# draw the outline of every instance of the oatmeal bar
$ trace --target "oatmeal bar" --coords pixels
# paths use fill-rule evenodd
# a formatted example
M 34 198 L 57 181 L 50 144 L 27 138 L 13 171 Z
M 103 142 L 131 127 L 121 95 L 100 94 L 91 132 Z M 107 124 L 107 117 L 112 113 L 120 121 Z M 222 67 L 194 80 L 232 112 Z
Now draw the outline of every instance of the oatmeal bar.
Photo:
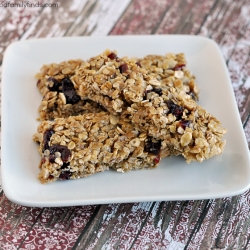
M 62 91 L 60 83 L 61 80 L 67 77 L 69 78 L 73 75 L 74 75 L 75 70 L 86 62 L 78 58 L 78 60 L 74 60 L 64 61 L 58 64 L 57 63 L 47 64 L 42 66 L 39 73 L 36 74 L 37 84 L 37 86 L 40 92 L 43 96 L 47 94 L 50 91 Z
M 144 131 L 161 143 L 162 156 L 183 155 L 187 162 L 196 161 L 202 161 L 219 154 L 223 151 L 225 143 L 222 138 L 226 131 L 217 119 L 196 103 L 188 92 L 183 89 L 185 73 L 179 74 L 170 76 L 166 79 L 173 84 L 168 84 L 156 74 L 148 73 L 146 69 L 141 67 L 136 60 L 125 58 L 117 59 L 117 56 L 113 52 L 107 51 L 101 55 L 91 59 L 87 62 L 94 67 L 98 63 L 102 65 L 99 70 L 89 70 L 88 66 L 83 68 L 78 68 L 73 78 L 78 92 L 80 96 L 86 96 L 90 99 L 102 105 L 110 112 L 116 115 L 118 114 L 125 118 L 130 119 L 137 129 Z M 105 62 L 106 58 L 110 58 L 103 66 L 100 62 Z
M 86 62 L 81 60 L 73 60 L 64 62 L 57 64 L 44 65 L 36 76 L 38 80 L 37 85 L 44 98 L 39 108 L 40 119 L 43 120 L 61 117 L 67 117 L 71 115 L 77 115 L 89 112 L 99 112 L 106 109 L 114 113 L 119 112 L 126 102 L 126 96 L 123 92 L 130 91 L 135 92 L 140 90 L 140 86 L 145 80 L 156 79 L 161 80 L 156 83 L 170 87 L 174 87 L 179 91 L 184 91 L 191 95 L 194 99 L 198 99 L 198 89 L 195 83 L 195 78 L 186 68 L 186 62 L 184 54 L 170 54 L 163 56 L 149 55 L 142 59 L 138 59 L 118 58 L 115 52 L 107 50 L 104 53 L 92 58 Z M 133 87 L 135 77 L 138 87 Z M 115 108 L 110 109 L 111 105 Z M 146 76 L 149 72 L 150 76 Z M 90 103 L 89 99 L 93 100 Z
M 169 53 L 164 56 L 158 55 L 148 55 L 142 59 L 138 59 L 138 63 L 151 74 L 153 74 L 157 80 L 161 81 L 161 84 L 166 86 L 173 87 L 180 91 L 183 91 L 190 95 L 196 102 L 199 98 L 199 91 L 198 87 L 195 82 L 195 77 L 186 67 L 187 64 L 185 56 L 183 53 L 175 54 Z M 176 78 L 182 81 L 175 81 Z
M 91 113 L 78 116 L 72 116 L 68 118 L 58 118 L 53 121 L 43 121 L 39 126 L 36 134 L 34 135 L 33 140 L 39 143 L 39 152 L 42 157 L 40 165 L 41 170 L 38 177 L 42 183 L 45 183 L 60 180 L 74 179 L 84 177 L 113 168 L 119 172 L 123 172 L 140 169 L 155 168 L 160 161 L 160 144 L 152 138 L 148 136 L 146 132 L 142 133 L 134 127 L 128 119 L 122 119 L 106 112 L 95 113 Z
M 184 68 L 185 59 L 183 54 L 176 55 L 176 57 L 165 57 L 162 61 L 161 67 L 163 73 L 160 75 L 155 72 L 155 67 L 147 66 L 149 59 L 141 60 L 124 57 L 122 58 L 118 58 L 116 52 L 111 52 L 110 50 L 106 50 L 102 54 L 88 60 L 87 63 L 76 69 L 75 73 L 71 78 L 71 80 L 74 84 L 77 94 L 83 99 L 90 99 L 98 103 L 111 113 L 116 114 L 121 112 L 134 102 L 141 102 L 143 98 L 147 86 L 150 85 L 157 89 L 162 87 L 169 88 L 175 88 L 177 92 L 185 91 L 189 94 L 195 97 L 198 97 L 198 89 L 194 81 L 194 77 Z M 141 66 L 145 64 L 145 68 Z
M 161 141 L 161 157 L 176 155 L 182 155 L 189 164 L 192 161 L 197 161 L 201 162 L 214 156 L 222 153 L 225 145 L 225 141 L 222 138 L 226 131 L 221 125 L 220 121 L 195 102 L 190 96 L 183 92 L 178 93 L 174 88 L 169 90 L 165 88 L 159 89 L 156 92 L 153 87 L 147 86 L 148 91 L 144 94 L 144 100 L 140 102 L 135 102 L 122 113 L 122 117 L 130 119 L 134 126 L 143 131 L 147 131 L 148 135 L 153 137 Z
M 36 76 L 37 80 L 37 86 L 39 90 L 43 97 L 41 104 L 38 109 L 40 117 L 40 120 L 51 120 L 58 117 L 68 117 L 71 115 L 78 115 L 91 112 L 98 112 L 103 111 L 103 108 L 99 105 L 90 100 L 82 100 L 76 92 L 73 84 L 70 79 L 74 74 L 75 70 L 80 66 L 85 64 L 85 62 L 81 60 L 72 60 L 68 61 L 64 61 L 59 64 L 52 63 L 54 64 L 44 65 Z
M 91 100 L 81 100 L 78 95 L 75 99 L 78 102 L 72 102 L 67 99 L 66 99 L 64 94 L 60 92 L 48 92 L 43 98 L 43 99 L 38 109 L 39 113 L 39 120 L 52 120 L 56 118 L 66 118 L 70 116 L 74 116 L 83 114 L 88 113 L 95 113 L 99 112 L 104 111 L 104 108 L 102 107 L 97 103 Z

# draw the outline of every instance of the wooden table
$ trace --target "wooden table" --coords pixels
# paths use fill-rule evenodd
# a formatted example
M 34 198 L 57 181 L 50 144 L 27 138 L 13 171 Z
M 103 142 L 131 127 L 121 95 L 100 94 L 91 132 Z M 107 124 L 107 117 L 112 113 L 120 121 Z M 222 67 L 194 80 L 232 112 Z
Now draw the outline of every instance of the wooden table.
M 20 206 L 9 201 L 2 190 L 0 196 L 0 249 L 171 249 L 250 249 L 250 191 L 237 196 L 208 200 L 170 201 L 123 204 L 93 205 L 85 206 L 54 208 L 40 208 Z M 0 65 L 6 47 L 13 41 L 39 37 L 82 36 L 95 36 L 135 34 L 193 34 L 209 37 L 215 40 L 219 45 L 228 67 L 248 145 L 250 145 L 250 6 L 249 0 L 199 0 L 87 0 L 83 1 L 77 0 L 50 2 L 50 6 L 41 6 L 49 1 L 41 0 L 39 6 L 36 1 L 30 1 L 37 6 L 14 6 L 18 1 L 0 2 Z

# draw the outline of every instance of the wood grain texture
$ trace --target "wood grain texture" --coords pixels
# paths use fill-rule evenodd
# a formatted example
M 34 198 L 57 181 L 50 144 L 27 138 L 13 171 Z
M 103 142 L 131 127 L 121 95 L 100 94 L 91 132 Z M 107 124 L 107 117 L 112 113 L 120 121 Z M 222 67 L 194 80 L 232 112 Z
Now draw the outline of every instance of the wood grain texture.
M 134 0 L 129 6 L 127 10 L 118 22 L 116 26 L 112 30 L 110 34 L 114 35 L 123 34 L 179 34 L 183 33 L 190 34 L 195 34 L 200 29 L 203 22 L 207 14 L 211 9 L 215 1 L 184 1 L 180 0 L 174 1 L 175 0 L 161 1 L 146 1 Z M 154 11 L 152 12 L 148 11 L 151 9 Z
M 249 74 L 249 59 L 249 47 L 250 31 L 249 20 L 250 6 L 245 5 L 246 1 L 236 1 L 231 4 L 229 3 L 225 4 L 222 6 L 215 6 L 215 11 L 220 13 L 217 18 L 218 19 L 219 27 L 215 28 L 213 31 L 209 31 L 209 27 L 211 27 L 211 21 L 204 24 L 204 28 L 211 38 L 218 42 L 223 53 L 225 59 L 227 63 L 236 97 L 238 104 L 243 124 L 246 120 L 250 110 L 249 100 L 250 86 L 248 86 L 248 81 L 250 81 Z M 216 9 L 221 7 L 222 9 L 220 12 Z
M 250 249 L 250 192 L 246 190 L 244 194 L 232 197 L 226 197 L 222 199 L 204 200 L 148 202 L 125 204 L 115 204 L 58 208 L 31 208 L 17 205 L 9 201 L 1 191 L 0 196 L 0 249 L 144 249 L 187 249 L 191 250 L 202 249 Z M 228 67 L 247 140 L 250 148 L 250 42 L 250 6 L 248 0 L 206 0 L 202 1 L 194 0 L 143 0 L 120 1 L 102 0 L 73 0 L 69 1 L 58 1 L 58 8 L 31 8 L 23 10 L 19 9 L 0 8 L 0 62 L 7 46 L 13 41 L 38 37 L 96 35 L 145 34 L 194 34 L 213 38 L 219 45 Z
M 20 39 L 26 29 L 34 22 L 37 17 L 41 13 L 42 9 L 41 7 L 31 8 L 14 7 L 10 7 L 4 8 L 5 7 L 0 7 L 0 34 L 1 32 L 0 41 L 0 63 L 2 60 L 4 51 L 9 44 Z M 44 4 L 44 0 L 43 0 L 39 2 Z M 14 1 L 10 3 L 16 3 L 19 1 Z M 3 3 L 5 2 L 0 2 Z
M 103 246 L 103 249 L 197 249 L 225 249 L 229 248 L 234 249 L 240 247 L 239 249 L 247 249 L 249 242 L 249 203 L 241 204 L 239 196 L 221 199 L 198 201 L 158 202 L 137 203 L 129 204 L 115 204 L 107 206 L 102 206 L 99 211 L 100 213 L 95 220 L 92 221 L 91 230 L 82 234 L 74 248 L 76 249 L 98 249 L 99 246 Z M 240 207 L 242 213 L 237 213 Z M 236 222 L 241 221 L 241 224 Z
M 96 209 L 96 206 L 91 206 L 59 208 L 33 208 L 21 206 L 10 202 L 2 193 L 0 197 L 0 249 L 15 249 L 19 248 L 24 249 L 36 249 L 40 248 L 55 249 L 54 246 L 59 246 L 63 249 L 71 249 L 75 243 L 81 232 L 85 227 Z
M 98 35 L 107 35 L 131 0 L 119 0 L 115 1 L 109 0 L 83 0 L 85 1 L 76 0 L 74 1 L 61 1 L 58 8 L 47 8 L 40 14 L 32 25 L 28 28 L 21 39 L 44 37 L 73 36 Z
M 118 22 L 113 29 L 110 34 L 112 35 L 123 34 L 121 35 L 130 34 L 149 34 L 154 33 L 154 31 L 158 26 L 168 9 L 172 1 L 159 0 L 159 1 L 150 0 L 144 1 L 136 0 L 132 1 L 127 10 L 120 20 Z

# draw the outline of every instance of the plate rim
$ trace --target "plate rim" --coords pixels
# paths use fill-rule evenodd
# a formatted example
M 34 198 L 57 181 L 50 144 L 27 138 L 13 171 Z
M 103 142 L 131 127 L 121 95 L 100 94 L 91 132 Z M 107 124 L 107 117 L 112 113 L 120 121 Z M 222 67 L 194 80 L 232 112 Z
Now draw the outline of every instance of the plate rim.
M 72 200 L 66 201 L 57 201 L 53 202 L 51 201 L 47 202 L 41 201 L 31 201 L 15 197 L 8 187 L 7 180 L 4 178 L 6 169 L 4 166 L 6 161 L 5 157 L 6 155 L 5 148 L 3 144 L 6 140 L 4 130 L 5 132 L 5 124 L 2 122 L 2 132 L 1 134 L 2 138 L 1 143 L 1 157 L 2 187 L 7 198 L 15 203 L 27 206 L 45 207 L 72 206 L 78 205 L 97 204 L 120 203 L 129 202 L 158 201 L 162 200 L 166 200 L 166 196 L 162 195 L 154 196 L 159 198 L 155 199 L 151 199 L 154 198 L 150 196 L 145 199 L 141 199 L 135 197 L 129 201 L 125 198 L 113 199 L 108 200 L 105 198 L 97 200 L 93 200 L 91 199 L 83 201 L 84 200 L 78 200 L 72 203 Z M 6 116 L 5 111 L 5 107 L 6 103 L 4 102 L 5 98 L 4 96 L 5 94 L 5 70 L 6 64 L 4 63 L 10 51 L 17 46 L 21 44 L 43 42 L 45 41 L 46 43 L 52 41 L 59 42 L 62 40 L 72 40 L 79 39 L 90 40 L 98 38 L 89 36 L 87 37 L 61 37 L 41 38 L 37 38 L 26 40 L 22 40 L 11 43 L 7 48 L 4 54 L 2 66 L 2 103 L 1 107 L 2 121 L 3 121 L 4 117 Z M 146 38 L 155 39 L 158 37 L 169 37 L 193 39 L 198 39 L 207 40 L 208 42 L 213 44 L 218 51 L 222 59 L 223 59 L 220 49 L 218 45 L 215 41 L 210 38 L 205 37 L 201 36 L 187 35 L 180 35 L 176 34 L 172 35 L 166 35 L 162 34 L 160 35 L 126 35 L 126 37 L 142 37 Z M 190 200 L 210 199 L 226 197 L 228 194 L 226 196 L 221 194 L 222 195 L 207 195 L 202 197 L 201 195 L 193 195 L 193 198 Z M 250 179 L 249 183 L 243 188 L 236 190 L 229 195 L 230 196 L 238 195 L 243 193 L 250 188 Z M 125 38 L 124 34 L 117 36 L 113 36 L 99 37 L 99 39 Z M 169 200 L 182 200 L 182 197 L 186 199 L 185 197 L 181 196 L 175 195 L 175 198 L 168 194 Z M 248 148 L 246 139 L 245 137 L 244 143 L 246 149 Z M 228 72 L 227 71 L 227 76 L 231 84 L 231 81 Z M 228 88 L 230 88 L 234 96 L 234 94 L 232 86 Z M 238 113 L 237 119 L 240 119 L 240 114 Z M 248 153 L 248 163 L 250 162 L 250 158 Z M 225 62 L 224 63 L 224 67 L 227 69 Z M 241 133 L 244 132 L 242 127 Z M 236 108 L 237 106 L 235 102 Z M 248 170 L 249 173 L 249 167 Z

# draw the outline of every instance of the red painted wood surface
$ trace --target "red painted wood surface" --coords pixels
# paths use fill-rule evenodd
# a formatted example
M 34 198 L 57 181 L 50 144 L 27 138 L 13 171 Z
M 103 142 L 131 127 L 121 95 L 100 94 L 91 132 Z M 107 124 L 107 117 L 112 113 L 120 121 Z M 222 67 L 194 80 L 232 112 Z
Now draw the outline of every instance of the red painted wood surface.
M 250 249 L 250 192 L 248 191 L 241 195 L 221 199 L 190 201 L 170 201 L 123 204 L 115 204 L 58 208 L 33 208 L 21 206 L 11 202 L 7 199 L 2 191 L 0 197 L 0 249 L 171 249 Z M 206 0 L 202 1 L 194 0 L 126 0 L 88 0 L 84 1 L 77 0 L 58 1 L 58 7 L 30 7 L 24 8 L 0 6 L 0 62 L 7 46 L 13 41 L 35 37 L 76 36 L 88 35 L 153 34 L 192 34 L 210 37 L 218 43 L 226 61 L 229 71 L 247 141 L 250 148 L 250 5 L 248 0 Z M 18 3 L 17 0 L 10 3 Z M 48 2 L 39 1 L 43 4 Z

